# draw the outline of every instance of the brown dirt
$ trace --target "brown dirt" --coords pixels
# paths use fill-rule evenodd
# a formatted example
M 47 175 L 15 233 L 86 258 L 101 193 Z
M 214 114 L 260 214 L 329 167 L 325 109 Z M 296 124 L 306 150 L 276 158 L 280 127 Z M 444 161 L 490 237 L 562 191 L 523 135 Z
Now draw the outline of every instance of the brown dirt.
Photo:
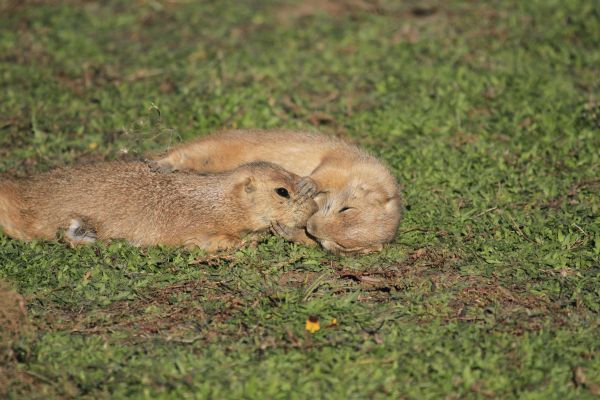
M 27 319 L 27 315 L 25 305 L 25 299 L 15 291 L 11 290 L 7 283 L 0 281 L 0 361 L 6 361 L 12 359 L 14 356 L 11 349 L 13 343 L 22 335 L 29 331 L 30 327 Z
M 121 331 L 129 332 L 134 341 L 155 337 L 159 337 L 175 342 L 188 340 L 191 332 L 202 332 L 202 341 L 211 340 L 214 332 L 219 331 L 211 327 L 221 325 L 244 306 L 243 298 L 231 288 L 227 287 L 225 283 L 199 279 L 169 285 L 153 291 L 134 301 L 117 301 L 100 311 L 90 314 L 77 310 L 66 311 L 62 309 L 55 309 L 47 313 L 46 318 L 39 324 L 46 324 L 45 329 L 56 330 L 67 330 L 73 333 L 99 335 Z M 202 304 L 211 304 L 212 309 L 206 310 Z
M 16 385 L 23 384 L 28 378 L 16 369 L 17 356 L 13 348 L 15 343 L 22 337 L 31 333 L 31 327 L 28 321 L 25 305 L 25 298 L 10 288 L 7 283 L 0 281 L 0 399 L 5 396 L 10 388 Z
M 350 0 L 308 0 L 292 5 L 287 5 L 279 7 L 276 14 L 281 21 L 286 22 L 290 20 L 321 14 L 326 14 L 332 16 L 342 16 L 359 12 L 372 12 L 379 9 L 378 1 Z

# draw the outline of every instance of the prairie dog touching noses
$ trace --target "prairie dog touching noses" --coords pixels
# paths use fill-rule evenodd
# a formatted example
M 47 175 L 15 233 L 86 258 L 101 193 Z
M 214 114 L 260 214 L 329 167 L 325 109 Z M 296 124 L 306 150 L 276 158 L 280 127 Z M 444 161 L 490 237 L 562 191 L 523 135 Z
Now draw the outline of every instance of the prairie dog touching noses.
M 187 172 L 168 174 L 154 173 L 146 162 L 107 162 L 58 169 L 19 181 L 0 181 L 0 224 L 10 237 L 27 240 L 35 238 L 54 239 L 58 231 L 64 229 L 66 238 L 74 243 L 87 243 L 99 239 L 121 238 L 140 246 L 161 244 L 177 246 L 198 247 L 211 251 L 239 246 L 243 234 L 267 230 L 274 225 L 297 229 L 305 226 L 307 219 L 318 209 L 306 189 L 299 195 L 299 187 L 314 187 L 309 178 L 302 178 L 274 164 L 263 162 L 247 163 L 229 172 L 205 175 Z
M 296 174 L 309 177 L 317 184 L 319 211 L 309 219 L 307 235 L 300 231 L 286 233 L 290 239 L 305 242 L 317 241 L 326 249 L 336 252 L 358 252 L 363 253 L 381 250 L 384 244 L 393 240 L 400 221 L 401 198 L 398 183 L 387 167 L 380 161 L 359 148 L 340 139 L 323 135 L 298 131 L 274 130 L 230 130 L 217 133 L 177 146 L 155 162 L 159 170 L 192 170 L 204 172 L 226 171 L 248 162 L 263 160 L 275 163 Z

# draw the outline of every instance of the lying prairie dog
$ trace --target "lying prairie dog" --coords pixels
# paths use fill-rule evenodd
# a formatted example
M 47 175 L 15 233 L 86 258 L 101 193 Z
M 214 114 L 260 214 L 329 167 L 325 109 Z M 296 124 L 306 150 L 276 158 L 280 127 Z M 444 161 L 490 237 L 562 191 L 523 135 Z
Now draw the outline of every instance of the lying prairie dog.
M 355 146 L 337 138 L 307 132 L 279 130 L 231 130 L 220 132 L 182 144 L 169 151 L 166 156 L 155 161 L 155 167 L 162 171 L 183 170 L 193 170 L 207 173 L 230 170 L 242 164 L 259 160 L 276 163 L 287 170 L 302 176 L 309 176 L 317 185 L 319 210 L 307 222 L 308 237 L 302 230 L 285 227 L 275 230 L 291 239 L 307 243 L 316 240 L 325 248 L 334 252 L 359 252 L 364 253 L 381 250 L 384 244 L 393 240 L 401 217 L 400 207 L 401 201 L 398 183 L 389 170 L 381 161 Z
M 121 238 L 140 246 L 159 244 L 202 248 L 211 251 L 239 246 L 243 234 L 266 230 L 276 223 L 299 228 L 305 226 L 307 219 L 318 209 L 313 199 L 297 196 L 297 183 L 306 181 L 276 165 L 266 162 L 256 162 L 243 165 L 229 172 L 207 175 L 186 172 L 169 174 L 155 173 L 143 162 L 106 162 L 58 169 L 21 181 L 0 181 L 0 224 L 9 236 L 25 240 L 37 238 L 54 239 L 58 231 L 66 229 L 65 237 L 74 244 L 89 242 L 99 239 Z

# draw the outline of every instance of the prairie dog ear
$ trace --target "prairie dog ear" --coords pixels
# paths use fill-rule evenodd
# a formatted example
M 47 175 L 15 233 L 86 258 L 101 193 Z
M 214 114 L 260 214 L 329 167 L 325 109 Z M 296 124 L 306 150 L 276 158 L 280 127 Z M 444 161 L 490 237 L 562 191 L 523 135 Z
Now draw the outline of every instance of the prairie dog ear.
M 388 212 L 396 212 L 399 210 L 400 206 L 401 200 L 400 196 L 393 196 L 395 197 L 388 198 L 385 200 L 384 207 L 387 213 Z
M 374 191 L 374 187 L 371 185 L 366 183 L 362 183 L 357 186 L 357 191 L 362 193 L 366 193 Z
M 360 198 L 364 198 L 368 203 L 373 204 L 377 204 L 384 205 L 388 199 L 385 194 L 382 190 L 378 190 L 378 187 L 368 184 L 360 184 L 357 189 L 357 193 Z
M 239 177 L 238 177 L 237 181 L 235 184 L 235 188 L 238 190 L 242 191 L 247 194 L 250 194 L 256 191 L 256 183 L 255 178 L 251 175 L 244 175 Z
M 249 176 L 245 178 L 243 182 L 244 190 L 247 194 L 252 193 L 256 190 L 256 185 L 255 180 L 253 176 Z
M 394 210 L 399 208 L 400 204 L 400 196 L 396 195 L 391 197 L 380 187 L 375 185 L 365 184 L 361 184 L 357 189 L 357 191 L 361 197 L 365 198 L 370 204 L 375 204 L 380 205 L 385 208 L 386 212 L 391 212 Z

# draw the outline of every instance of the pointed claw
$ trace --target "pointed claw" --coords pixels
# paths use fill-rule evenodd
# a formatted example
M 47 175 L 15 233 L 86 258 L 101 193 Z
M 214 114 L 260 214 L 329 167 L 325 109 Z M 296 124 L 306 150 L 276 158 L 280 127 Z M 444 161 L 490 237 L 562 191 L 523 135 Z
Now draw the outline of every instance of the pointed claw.
M 306 176 L 301 178 L 297 185 L 297 201 L 305 201 L 308 199 L 312 198 L 317 194 L 318 190 L 316 182 L 310 177 Z
M 281 224 L 277 221 L 275 221 L 271 223 L 271 232 L 277 236 L 286 237 L 286 233 L 284 228 L 282 224 Z
M 161 163 L 160 161 L 152 160 L 145 160 L 149 167 L 152 172 L 159 173 L 170 173 L 174 171 L 174 168 L 169 164 Z
M 277 221 L 276 221 L 271 224 L 271 231 L 275 234 L 287 240 L 292 240 L 294 236 L 294 228 L 292 228 L 281 223 Z

